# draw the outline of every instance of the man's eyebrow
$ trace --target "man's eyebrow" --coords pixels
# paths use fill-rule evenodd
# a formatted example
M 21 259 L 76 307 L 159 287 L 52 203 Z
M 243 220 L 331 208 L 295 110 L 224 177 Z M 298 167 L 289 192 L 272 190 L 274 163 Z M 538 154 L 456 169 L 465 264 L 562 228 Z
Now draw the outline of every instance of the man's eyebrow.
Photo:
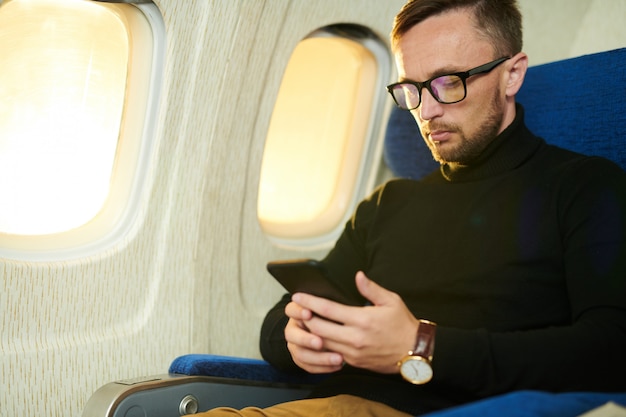
M 454 74 L 464 72 L 464 70 L 462 70 L 457 67 L 447 66 L 449 67 L 444 67 L 433 72 L 431 74 L 427 79 L 422 80 L 418 81 L 411 78 L 402 77 L 398 79 L 398 82 L 424 82 L 431 79 L 446 75 Z

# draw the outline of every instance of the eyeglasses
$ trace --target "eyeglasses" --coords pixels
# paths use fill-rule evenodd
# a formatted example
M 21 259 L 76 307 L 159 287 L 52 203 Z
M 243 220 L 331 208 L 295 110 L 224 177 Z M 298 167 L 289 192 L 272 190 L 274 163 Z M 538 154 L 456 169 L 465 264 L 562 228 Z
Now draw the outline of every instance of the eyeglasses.
M 425 87 L 430 93 L 439 103 L 448 104 L 456 103 L 461 101 L 465 98 L 467 93 L 466 82 L 467 78 L 475 75 L 487 73 L 511 57 L 503 57 L 464 72 L 436 76 L 424 82 L 406 81 L 395 83 L 386 87 L 393 98 L 398 107 L 405 110 L 412 110 L 418 108 L 421 103 L 421 91 Z

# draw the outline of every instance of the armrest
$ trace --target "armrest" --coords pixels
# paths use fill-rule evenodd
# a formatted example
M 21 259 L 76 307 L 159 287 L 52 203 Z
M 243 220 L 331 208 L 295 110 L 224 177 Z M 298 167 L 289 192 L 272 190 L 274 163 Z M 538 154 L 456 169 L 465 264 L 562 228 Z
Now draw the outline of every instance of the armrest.
M 192 376 L 169 374 L 112 382 L 101 387 L 91 396 L 83 410 L 82 417 L 125 417 L 139 415 L 148 415 L 152 417 L 167 417 L 190 414 L 207 410 L 217 407 L 231 407 L 239 409 L 249 406 L 266 407 L 279 403 L 303 398 L 311 391 L 307 386 L 291 384 L 260 382 L 217 377 Z
M 101 387 L 91 397 L 83 410 L 82 417 L 127 417 L 131 415 L 148 415 L 152 417 L 167 417 L 190 414 L 207 410 L 217 407 L 231 407 L 239 409 L 249 406 L 266 407 L 283 402 L 301 399 L 307 396 L 313 384 L 325 377 L 305 374 L 291 374 L 279 371 L 266 362 L 261 360 L 212 355 L 184 355 L 174 360 L 171 365 L 169 374 L 152 376 L 112 382 Z

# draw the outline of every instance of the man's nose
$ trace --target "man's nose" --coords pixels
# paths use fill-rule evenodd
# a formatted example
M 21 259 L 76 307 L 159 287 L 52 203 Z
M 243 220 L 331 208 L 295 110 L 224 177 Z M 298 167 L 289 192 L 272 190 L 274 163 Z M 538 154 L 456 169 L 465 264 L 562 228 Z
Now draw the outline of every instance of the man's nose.
M 438 102 L 427 88 L 422 89 L 421 103 L 418 109 L 420 113 L 421 119 L 425 120 L 429 120 L 433 118 L 441 115 L 442 108 L 442 104 Z

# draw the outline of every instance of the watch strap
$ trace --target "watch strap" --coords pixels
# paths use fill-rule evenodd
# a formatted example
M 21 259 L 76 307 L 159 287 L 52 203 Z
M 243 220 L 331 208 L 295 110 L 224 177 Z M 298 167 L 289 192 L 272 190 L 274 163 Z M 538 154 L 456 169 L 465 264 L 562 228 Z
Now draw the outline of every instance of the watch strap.
M 432 360 L 434 350 L 434 346 L 436 327 L 436 323 L 426 320 L 419 320 L 419 324 L 416 337 L 415 348 L 409 352 L 409 356 L 418 356 Z

